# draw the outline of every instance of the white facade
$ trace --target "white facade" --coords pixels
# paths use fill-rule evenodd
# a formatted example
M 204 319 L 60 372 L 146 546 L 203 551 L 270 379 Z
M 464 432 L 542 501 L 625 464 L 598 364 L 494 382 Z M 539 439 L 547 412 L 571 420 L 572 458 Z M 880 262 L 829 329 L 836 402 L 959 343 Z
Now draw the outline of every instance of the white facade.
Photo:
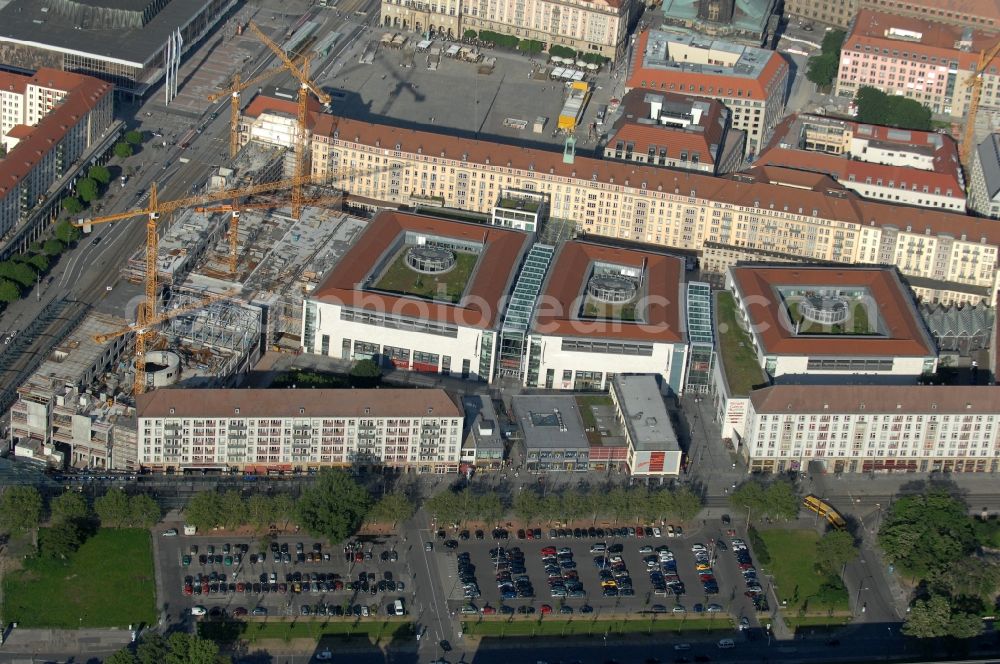
M 936 369 L 936 358 L 932 356 L 924 357 L 895 357 L 873 358 L 858 358 L 858 362 L 840 369 L 830 368 L 829 361 L 854 362 L 853 358 L 846 358 L 839 356 L 814 356 L 780 355 L 768 356 L 758 355 L 761 360 L 761 365 L 772 378 L 779 379 L 783 376 L 828 376 L 832 373 L 848 377 L 852 375 L 916 377 L 926 373 L 933 373 Z
M 144 397 L 138 404 L 138 460 L 142 466 L 158 470 L 192 468 L 258 471 L 302 469 L 329 466 L 386 466 L 438 473 L 457 472 L 461 452 L 463 417 L 456 404 L 441 390 L 303 390 L 161 390 Z
M 662 343 L 645 341 L 615 340 L 588 337 L 578 338 L 552 336 L 533 333 L 530 338 L 529 366 L 538 360 L 538 379 L 533 385 L 529 378 L 535 374 L 530 371 L 525 386 L 552 389 L 608 389 L 610 380 L 617 374 L 657 374 L 678 394 L 683 392 L 683 373 L 687 363 L 688 346 L 684 343 Z M 589 351 L 595 342 L 602 346 L 601 350 Z
M 821 462 L 827 472 L 928 472 L 936 470 L 948 472 L 996 472 L 1000 467 L 1000 417 L 997 387 L 865 386 L 796 386 L 770 386 L 753 394 L 739 450 L 748 461 L 751 472 L 781 472 L 806 468 L 810 462 Z
M 379 354 L 398 367 L 420 371 L 448 374 L 488 381 L 492 373 L 494 344 L 487 343 L 484 355 L 484 334 L 491 340 L 494 334 L 491 330 L 419 320 L 387 313 L 362 312 L 342 305 L 310 300 L 306 303 L 302 338 L 306 340 L 305 351 L 346 360 L 370 359 Z

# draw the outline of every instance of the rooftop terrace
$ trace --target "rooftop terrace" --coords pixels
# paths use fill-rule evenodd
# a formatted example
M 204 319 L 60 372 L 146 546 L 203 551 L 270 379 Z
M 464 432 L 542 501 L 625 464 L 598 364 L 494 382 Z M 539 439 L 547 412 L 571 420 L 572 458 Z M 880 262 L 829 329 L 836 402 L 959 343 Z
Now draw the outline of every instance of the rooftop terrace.
M 736 397 L 747 396 L 755 386 L 766 382 L 766 378 L 757 360 L 752 341 L 749 334 L 738 319 L 737 309 L 733 294 L 728 291 L 723 291 L 716 294 L 717 328 L 718 345 L 722 363 L 722 370 L 731 396 Z

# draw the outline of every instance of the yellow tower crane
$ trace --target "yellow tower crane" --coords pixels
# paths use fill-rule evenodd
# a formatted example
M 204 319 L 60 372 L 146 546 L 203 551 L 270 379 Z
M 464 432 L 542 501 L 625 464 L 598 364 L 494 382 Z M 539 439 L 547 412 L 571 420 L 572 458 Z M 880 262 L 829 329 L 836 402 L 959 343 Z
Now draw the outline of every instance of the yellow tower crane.
M 231 213 L 230 224 L 228 233 L 229 247 L 229 273 L 235 275 L 237 270 L 238 254 L 238 237 L 239 217 L 242 211 L 254 209 L 274 209 L 288 205 L 287 201 L 270 200 L 238 204 L 228 204 L 210 207 L 194 207 L 196 213 L 222 213 L 227 212 Z M 332 196 L 309 199 L 302 201 L 303 206 L 321 205 L 328 203 L 340 203 L 342 195 Z
M 308 99 L 310 92 L 324 105 L 330 105 L 331 97 L 312 81 L 310 75 L 310 62 L 307 56 L 300 64 L 292 60 L 281 47 L 268 38 L 252 20 L 248 26 L 254 33 L 275 55 L 284 65 L 286 70 L 299 81 L 296 147 L 294 175 L 299 178 L 305 177 L 307 164 L 306 155 L 307 145 L 306 136 L 308 120 Z M 302 185 L 292 187 L 292 215 L 296 220 L 300 216 L 303 203 Z
M 144 298 L 137 311 L 136 357 L 136 378 L 134 388 L 135 395 L 145 392 L 145 349 L 151 334 L 150 329 L 153 321 L 157 320 L 157 280 L 158 234 L 157 223 L 161 215 L 186 207 L 286 189 L 311 183 L 313 179 L 309 176 L 302 178 L 291 178 L 237 189 L 223 190 L 194 197 L 183 198 L 164 202 L 159 202 L 155 183 L 151 184 L 147 207 L 109 215 L 79 220 L 72 225 L 83 229 L 84 233 L 90 233 L 93 225 L 146 216 L 146 226 Z
M 209 294 L 192 303 L 163 312 L 159 313 L 151 320 L 146 321 L 145 325 L 141 327 L 138 322 L 107 333 L 94 335 L 92 340 L 101 345 L 114 338 L 130 333 L 142 334 L 147 331 L 146 328 L 153 327 L 178 316 L 197 310 L 215 301 L 230 298 L 238 294 L 237 290 L 216 294 Z
M 970 157 L 974 148 L 975 134 L 975 123 L 982 91 L 983 81 L 983 75 L 990 63 L 1000 52 L 1000 41 L 988 50 L 981 51 L 975 70 L 967 81 L 966 86 L 971 88 L 972 95 L 966 115 L 964 135 L 960 148 L 960 159 L 966 169 L 966 175 L 970 173 L 971 162 Z
M 284 66 L 268 70 L 244 82 L 239 73 L 234 75 L 230 86 L 223 91 L 208 95 L 207 99 L 212 103 L 228 95 L 231 101 L 230 153 L 230 157 L 234 159 L 237 155 L 239 148 L 240 96 L 243 91 L 256 85 L 277 73 L 287 69 Z

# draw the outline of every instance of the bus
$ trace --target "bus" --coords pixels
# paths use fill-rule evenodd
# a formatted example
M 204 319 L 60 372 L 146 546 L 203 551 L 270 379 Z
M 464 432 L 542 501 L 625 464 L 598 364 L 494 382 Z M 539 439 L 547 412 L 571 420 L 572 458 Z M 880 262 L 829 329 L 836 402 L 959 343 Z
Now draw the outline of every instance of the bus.
M 802 504 L 809 510 L 814 512 L 819 516 L 825 518 L 830 525 L 834 528 L 840 530 L 846 528 L 846 522 L 834 508 L 818 497 L 810 494 L 805 497 Z

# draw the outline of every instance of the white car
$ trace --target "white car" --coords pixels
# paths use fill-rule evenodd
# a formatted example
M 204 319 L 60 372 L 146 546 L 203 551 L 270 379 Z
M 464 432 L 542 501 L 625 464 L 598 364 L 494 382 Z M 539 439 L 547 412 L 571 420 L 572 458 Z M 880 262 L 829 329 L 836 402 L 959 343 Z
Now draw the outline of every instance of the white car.
M 191 608 L 191 615 L 196 616 L 203 616 L 207 614 L 207 610 L 204 606 L 200 605 L 196 605 Z
M 652 530 L 654 539 L 655 538 L 661 538 L 662 536 L 662 532 L 660 528 L 655 526 Z
M 163 531 L 161 535 L 164 537 L 173 537 L 178 535 L 178 533 L 177 529 L 172 528 L 167 530 Z
M 314 656 L 317 661 L 328 661 L 333 659 L 333 653 L 328 649 L 321 651 Z

